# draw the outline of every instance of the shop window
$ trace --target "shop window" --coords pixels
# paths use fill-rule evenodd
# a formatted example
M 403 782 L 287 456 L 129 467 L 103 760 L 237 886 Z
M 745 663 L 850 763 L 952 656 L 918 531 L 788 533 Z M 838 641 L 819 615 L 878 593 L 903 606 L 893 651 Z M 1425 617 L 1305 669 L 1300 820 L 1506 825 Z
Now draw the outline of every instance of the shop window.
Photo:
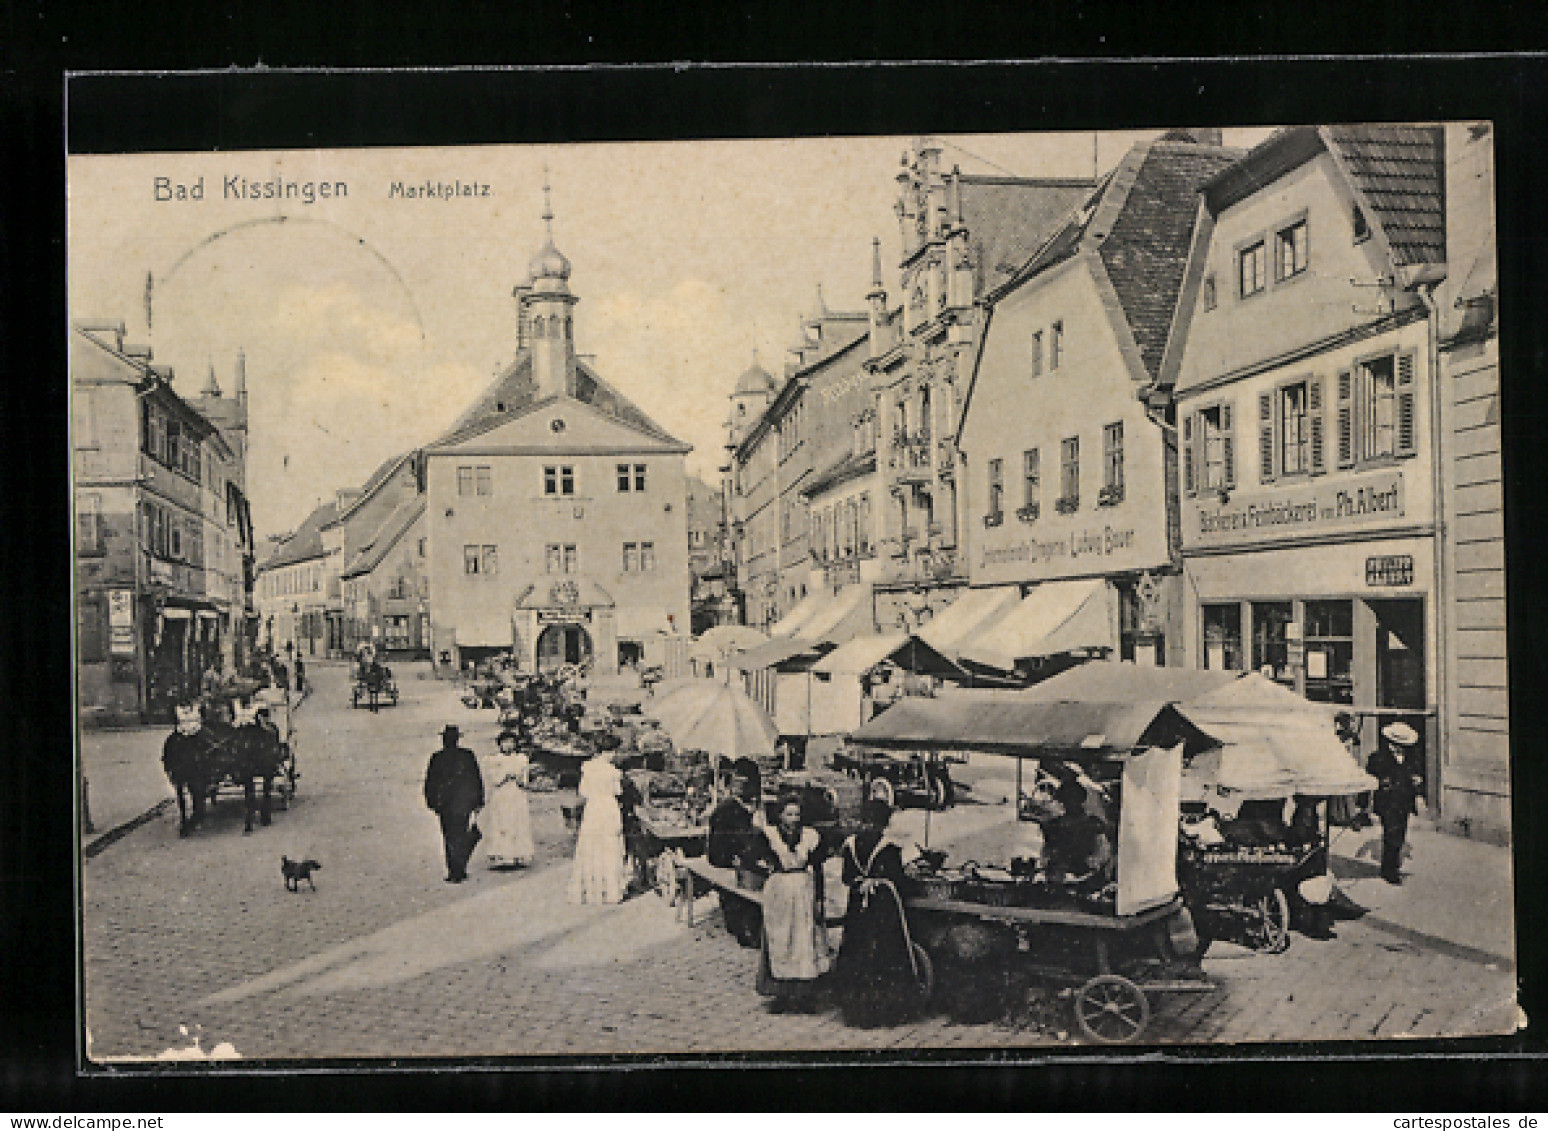
M 1307 601 L 1304 605 L 1304 638 L 1305 698 L 1316 701 L 1346 704 L 1353 703 L 1353 632 L 1352 603 L 1347 600 L 1337 601 Z
M 1267 260 L 1265 243 L 1261 240 L 1238 252 L 1240 297 L 1247 298 L 1263 291 L 1266 284 L 1266 274 Z
M 1278 602 L 1256 602 L 1252 603 L 1253 669 L 1267 677 L 1288 686 L 1293 685 L 1294 676 L 1289 663 L 1290 626 L 1293 618 L 1293 607 L 1290 601 Z
M 1043 373 L 1043 357 L 1044 345 L 1043 341 L 1044 335 L 1040 329 L 1031 335 L 1031 345 L 1029 373 L 1032 378 L 1040 377 Z
M 1099 505 L 1110 506 L 1122 501 L 1124 497 L 1124 446 L 1122 421 L 1103 426 L 1104 453 L 1103 487 L 1098 500 Z
M 1308 264 L 1308 235 L 1307 222 L 1303 219 L 1278 231 L 1275 237 L 1275 255 L 1276 277 L 1278 281 L 1288 280 L 1306 271 Z
M 1204 666 L 1206 670 L 1239 671 L 1243 669 L 1241 607 L 1237 601 L 1228 604 L 1206 605 L 1202 607 L 1204 633 Z

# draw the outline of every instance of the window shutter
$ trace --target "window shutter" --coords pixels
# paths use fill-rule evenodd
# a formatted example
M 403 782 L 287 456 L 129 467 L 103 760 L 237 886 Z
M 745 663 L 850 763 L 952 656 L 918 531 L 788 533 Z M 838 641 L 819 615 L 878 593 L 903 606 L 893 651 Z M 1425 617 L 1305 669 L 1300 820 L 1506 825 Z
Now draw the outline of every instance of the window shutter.
M 1355 464 L 1353 374 L 1352 370 L 1340 370 L 1337 375 L 1337 399 L 1336 412 L 1337 444 L 1337 463 L 1340 468 L 1351 468 Z
M 1183 451 L 1182 455 L 1184 490 L 1190 496 L 1196 494 L 1195 433 L 1195 413 L 1189 413 L 1183 417 Z
M 1397 455 L 1413 455 L 1417 447 L 1415 356 L 1414 351 L 1407 351 L 1398 355 L 1396 362 L 1396 436 L 1395 449 Z
M 1307 383 L 1307 408 L 1310 425 L 1310 470 L 1313 475 L 1322 474 L 1326 471 L 1325 455 L 1325 426 L 1322 383 L 1322 377 L 1309 377 Z
M 1273 408 L 1273 391 L 1266 391 L 1259 394 L 1258 401 L 1260 482 L 1271 482 L 1275 477 L 1275 454 Z
M 1223 475 L 1225 486 L 1236 487 L 1236 470 L 1234 432 L 1233 407 L 1231 403 L 1227 402 L 1221 405 L 1222 451 Z

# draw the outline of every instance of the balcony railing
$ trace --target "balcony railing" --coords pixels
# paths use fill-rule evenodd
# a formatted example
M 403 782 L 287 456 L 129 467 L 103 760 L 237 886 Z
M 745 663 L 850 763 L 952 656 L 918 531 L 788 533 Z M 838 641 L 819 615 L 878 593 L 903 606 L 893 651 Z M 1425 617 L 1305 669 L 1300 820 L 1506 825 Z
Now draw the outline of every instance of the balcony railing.
M 1032 503 L 1017 509 L 1015 513 L 1019 521 L 1029 524 L 1036 521 L 1040 514 L 1040 506 L 1036 503 Z
M 1057 512 L 1062 515 L 1067 515 L 1074 514 L 1079 508 L 1079 495 L 1074 496 L 1060 498 L 1056 501 L 1055 508 Z

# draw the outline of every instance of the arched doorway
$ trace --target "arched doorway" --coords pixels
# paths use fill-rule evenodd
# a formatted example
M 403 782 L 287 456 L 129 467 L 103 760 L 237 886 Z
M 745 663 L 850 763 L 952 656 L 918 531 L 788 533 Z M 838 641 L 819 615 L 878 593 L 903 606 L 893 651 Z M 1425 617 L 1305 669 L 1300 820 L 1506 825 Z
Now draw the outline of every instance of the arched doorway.
M 593 654 L 591 637 L 585 628 L 577 624 L 553 624 L 544 628 L 537 641 L 537 665 L 539 672 L 550 672 L 565 664 L 585 664 L 590 662 Z

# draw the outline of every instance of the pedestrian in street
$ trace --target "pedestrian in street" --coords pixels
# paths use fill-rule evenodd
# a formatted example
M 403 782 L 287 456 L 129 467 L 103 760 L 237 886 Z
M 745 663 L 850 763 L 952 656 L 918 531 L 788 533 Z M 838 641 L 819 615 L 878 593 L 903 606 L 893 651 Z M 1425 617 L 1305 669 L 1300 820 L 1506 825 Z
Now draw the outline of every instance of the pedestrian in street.
M 781 800 L 776 827 L 762 829 L 765 850 L 773 869 L 763 889 L 763 942 L 756 985 L 759 993 L 775 999 L 775 1009 L 800 1008 L 808 1004 L 815 983 L 830 967 L 826 935 L 819 910 L 822 905 L 821 879 L 822 849 L 820 833 L 804 823 L 801 799 L 791 794 Z
M 528 755 L 521 747 L 521 737 L 516 731 L 505 730 L 497 738 L 498 752 L 486 763 L 485 776 L 490 790 L 484 818 L 485 846 L 489 865 L 497 869 L 529 865 L 534 856 L 530 811 L 527 794 L 530 765 Z
M 475 757 L 472 752 L 459 744 L 460 730 L 456 725 L 446 725 L 442 731 L 442 747 L 431 756 L 423 789 L 427 806 L 439 816 L 443 838 L 448 882 L 459 883 L 465 881 L 467 863 L 480 835 L 476 828 L 470 828 L 471 816 L 485 804 L 483 780 Z
M 298 694 L 304 696 L 307 690 L 304 661 L 298 656 L 295 661 L 295 688 Z
M 919 999 L 918 956 L 914 953 L 905 918 L 900 888 L 904 875 L 904 849 L 885 834 L 893 812 L 885 800 L 867 798 L 861 809 L 862 830 L 845 840 L 841 852 L 843 882 L 850 888 L 843 937 L 834 969 L 846 1022 L 864 1027 L 898 1022 Z
M 763 877 L 755 871 L 761 837 L 758 805 L 761 795 L 757 764 L 750 759 L 739 759 L 735 767 L 727 796 L 717 805 L 708 818 L 706 857 L 712 866 L 738 870 L 738 886 L 761 883 Z M 761 914 L 759 906 L 750 900 L 722 891 L 719 896 L 726 928 L 741 945 L 750 949 L 761 945 Z
M 625 888 L 625 850 L 620 799 L 623 789 L 622 774 L 612 759 L 611 752 L 600 750 L 583 764 L 579 786 L 583 810 L 568 892 L 569 902 L 576 904 L 615 904 L 622 901 Z
M 1419 736 L 1409 724 L 1394 721 L 1381 730 L 1382 743 L 1372 755 L 1366 769 L 1378 782 L 1373 807 L 1382 825 L 1382 845 L 1381 876 L 1387 883 L 1398 886 L 1402 883 L 1400 867 L 1409 817 L 1417 812 L 1416 803 L 1420 782 L 1409 761 Z

